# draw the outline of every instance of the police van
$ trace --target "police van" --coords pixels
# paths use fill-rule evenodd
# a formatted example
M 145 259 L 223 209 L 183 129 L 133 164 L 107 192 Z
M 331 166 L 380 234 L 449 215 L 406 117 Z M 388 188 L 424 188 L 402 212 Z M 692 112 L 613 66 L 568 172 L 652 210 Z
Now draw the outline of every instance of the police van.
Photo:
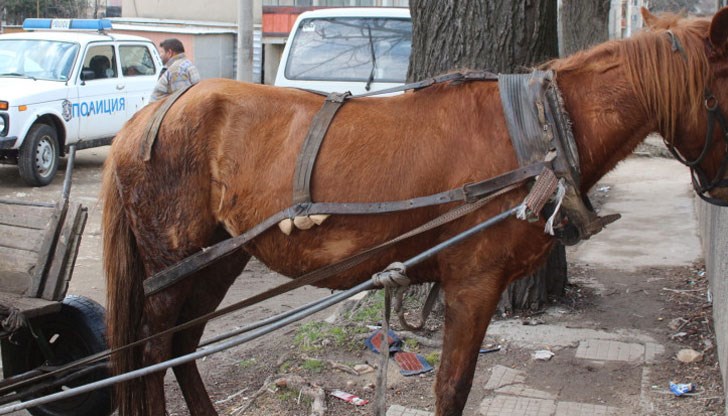
M 362 8 L 349 7 L 343 8 L 322 9 L 301 13 L 294 24 L 282 55 L 275 82 L 276 86 L 294 87 L 325 92 L 349 92 L 357 94 L 384 89 L 401 85 L 406 81 L 412 38 L 412 26 L 409 9 L 405 8 L 374 7 Z
M 105 19 L 26 19 L 23 25 L 24 32 L 0 35 L 0 163 L 18 164 L 21 178 L 30 186 L 45 186 L 53 180 L 59 165 L 59 158 L 64 155 L 68 146 L 74 143 L 78 149 L 108 145 L 127 120 L 148 102 L 163 63 L 153 42 L 143 37 L 109 33 L 112 21 Z

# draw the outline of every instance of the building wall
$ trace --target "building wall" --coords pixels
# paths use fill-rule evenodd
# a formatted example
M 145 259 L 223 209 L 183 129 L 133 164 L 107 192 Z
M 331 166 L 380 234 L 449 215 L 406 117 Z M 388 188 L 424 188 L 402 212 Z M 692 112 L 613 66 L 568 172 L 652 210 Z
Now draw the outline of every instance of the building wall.
M 120 0 L 122 4 L 122 16 L 179 20 L 188 20 L 236 23 L 238 15 L 237 11 L 238 3 L 242 0 L 216 0 L 203 2 L 195 1 L 160 0 L 155 1 L 141 0 Z M 261 8 L 262 0 L 244 0 L 245 4 L 252 5 L 254 12 L 254 23 L 261 24 Z
M 122 0 L 122 17 L 131 17 L 155 18 L 164 19 L 189 20 L 205 21 L 232 22 L 237 22 L 237 6 L 238 0 L 217 0 L 204 2 L 192 1 L 159 0 L 155 1 L 138 0 Z
M 235 79 L 235 58 L 234 54 L 235 46 L 235 36 L 231 34 L 227 35 L 223 34 L 213 35 L 197 36 L 195 39 L 195 49 L 194 62 L 203 78 L 221 77 Z

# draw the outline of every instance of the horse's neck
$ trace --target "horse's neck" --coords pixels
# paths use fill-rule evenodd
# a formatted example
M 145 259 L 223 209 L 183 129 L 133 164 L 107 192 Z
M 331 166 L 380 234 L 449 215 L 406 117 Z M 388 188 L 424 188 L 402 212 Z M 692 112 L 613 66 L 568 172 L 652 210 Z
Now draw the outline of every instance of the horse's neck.
M 616 69 L 597 74 L 581 73 L 571 73 L 559 74 L 558 83 L 563 93 L 566 109 L 571 115 L 575 139 L 579 152 L 582 177 L 582 187 L 585 192 L 620 161 L 627 157 L 648 134 L 656 130 L 656 122 L 645 113 L 624 77 L 620 75 L 620 70 Z

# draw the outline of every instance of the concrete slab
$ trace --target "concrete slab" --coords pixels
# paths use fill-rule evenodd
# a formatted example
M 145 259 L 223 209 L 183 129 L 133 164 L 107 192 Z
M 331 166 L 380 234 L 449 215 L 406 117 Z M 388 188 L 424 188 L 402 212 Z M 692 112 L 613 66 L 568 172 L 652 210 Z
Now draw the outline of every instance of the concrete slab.
M 598 183 L 611 185 L 607 203 L 600 214 L 621 213 L 623 217 L 600 233 L 570 249 L 569 258 L 585 263 L 625 270 L 633 270 L 643 266 L 662 265 L 688 265 L 702 257 L 694 208 L 694 199 L 688 168 L 671 159 L 657 158 L 631 157 L 622 162 Z
M 580 342 L 575 355 L 576 358 L 581 359 L 600 361 L 623 361 L 627 362 L 644 361 L 645 346 L 641 344 L 628 343 L 611 340 L 590 339 Z
M 623 414 L 619 408 L 606 406 L 602 405 L 582 403 L 572 402 L 558 402 L 556 408 L 555 416 L 619 416 Z
M 611 340 L 643 344 L 650 343 L 657 344 L 656 340 L 643 332 L 636 330 L 615 329 L 610 332 L 586 328 L 568 328 L 560 324 L 547 324 L 535 326 L 523 325 L 520 321 L 512 320 L 492 322 L 488 330 L 488 334 L 493 337 L 500 338 L 524 348 L 540 349 L 546 346 L 552 348 L 577 347 L 579 342 L 591 339 Z
M 556 404 L 553 400 L 549 400 L 521 397 L 503 395 L 499 395 L 495 397 L 483 400 L 479 409 L 479 414 L 485 416 L 553 416 L 556 409 Z
M 511 385 L 505 386 L 496 390 L 496 393 L 500 395 L 505 394 L 515 396 L 540 399 L 555 400 L 557 397 L 553 394 L 543 391 L 535 389 L 529 387 L 524 384 L 515 384 Z
M 386 416 L 434 416 L 434 413 L 421 410 L 414 409 L 408 408 L 398 405 L 391 405 L 387 411 Z
M 508 385 L 515 384 L 519 384 L 525 382 L 525 373 L 521 371 L 515 370 L 505 366 L 499 365 L 495 365 L 491 370 L 491 374 L 485 386 L 485 390 L 495 390 Z

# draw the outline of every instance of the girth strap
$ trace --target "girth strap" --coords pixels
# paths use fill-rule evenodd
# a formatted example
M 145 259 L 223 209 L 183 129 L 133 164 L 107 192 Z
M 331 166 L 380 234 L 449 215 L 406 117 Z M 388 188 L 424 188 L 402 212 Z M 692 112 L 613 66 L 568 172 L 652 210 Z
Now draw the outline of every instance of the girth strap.
M 310 181 L 317 155 L 323 140 L 336 113 L 351 94 L 349 91 L 344 93 L 332 93 L 328 95 L 322 107 L 314 117 L 302 146 L 301 150 L 298 155 L 294 176 L 293 191 L 293 204 L 311 202 L 310 189 Z

